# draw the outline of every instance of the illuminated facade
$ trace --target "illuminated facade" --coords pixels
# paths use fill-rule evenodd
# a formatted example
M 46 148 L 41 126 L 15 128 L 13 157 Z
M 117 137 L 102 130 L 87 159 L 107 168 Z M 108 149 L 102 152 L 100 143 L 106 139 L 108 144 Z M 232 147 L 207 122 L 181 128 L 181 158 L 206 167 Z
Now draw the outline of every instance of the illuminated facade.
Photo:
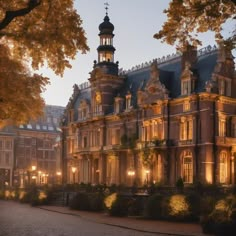
M 62 128 L 63 134 L 63 156 L 65 177 L 64 181 L 68 183 L 91 183 L 122 184 L 131 185 L 134 181 L 139 185 L 161 182 L 168 185 L 174 185 L 179 177 L 182 177 L 185 184 L 190 184 L 197 180 L 206 183 L 234 184 L 236 180 L 235 172 L 236 152 L 236 83 L 234 63 L 232 55 L 221 44 L 218 48 L 210 46 L 199 51 L 190 46 L 182 55 L 178 54 L 155 60 L 149 63 L 144 63 L 127 71 L 118 70 L 118 62 L 114 63 L 113 31 L 114 27 L 110 22 L 107 14 L 99 27 L 100 44 L 98 48 L 98 61 L 94 65 L 89 81 L 79 86 L 75 85 L 73 94 L 67 106 Z
M 0 188 L 7 185 L 11 186 L 13 185 L 23 187 L 30 183 L 43 184 L 61 183 L 61 148 L 59 123 L 65 107 L 47 105 L 43 116 L 36 121 L 16 127 L 6 127 L 0 131 Z

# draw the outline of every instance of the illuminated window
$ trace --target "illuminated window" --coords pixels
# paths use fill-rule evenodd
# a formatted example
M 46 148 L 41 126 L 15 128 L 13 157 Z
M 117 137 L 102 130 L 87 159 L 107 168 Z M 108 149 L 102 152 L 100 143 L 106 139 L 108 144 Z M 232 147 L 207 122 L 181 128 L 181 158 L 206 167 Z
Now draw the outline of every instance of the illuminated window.
M 220 183 L 222 184 L 226 183 L 227 177 L 227 153 L 225 152 L 221 152 L 220 155 L 219 176 L 220 179 L 219 180 Z
M 111 146 L 112 145 L 120 144 L 120 137 L 121 139 L 120 134 L 120 129 L 114 128 L 110 128 L 108 131 L 108 142 Z
M 182 95 L 186 95 L 190 94 L 191 90 L 191 85 L 190 80 L 186 80 L 182 81 Z
M 131 94 L 127 94 L 129 95 L 126 95 L 126 108 L 127 110 L 131 108 Z
M 155 120 L 152 124 L 152 138 L 155 138 L 161 140 L 164 138 L 164 132 L 163 127 L 164 129 L 163 122 L 160 120 L 156 121 Z
M 162 159 L 161 155 L 157 155 L 156 159 L 154 161 L 153 176 L 153 180 L 157 182 L 161 182 L 162 181 L 163 169 Z
M 181 117 L 180 130 L 180 140 L 192 140 L 193 136 L 193 120 L 191 119 L 187 120 L 187 119 L 183 117 L 182 119 Z
M 184 101 L 183 107 L 183 111 L 189 111 L 190 109 L 190 102 L 188 101 Z
M 224 137 L 226 134 L 226 120 L 222 119 L 220 119 L 219 122 L 219 136 Z
M 189 151 L 184 151 L 183 156 L 183 163 L 182 176 L 184 183 L 192 183 L 193 181 L 193 162 L 192 153 Z
M 162 110 L 161 107 L 162 109 L 161 105 L 157 105 L 152 109 L 154 110 L 154 114 L 161 114 Z

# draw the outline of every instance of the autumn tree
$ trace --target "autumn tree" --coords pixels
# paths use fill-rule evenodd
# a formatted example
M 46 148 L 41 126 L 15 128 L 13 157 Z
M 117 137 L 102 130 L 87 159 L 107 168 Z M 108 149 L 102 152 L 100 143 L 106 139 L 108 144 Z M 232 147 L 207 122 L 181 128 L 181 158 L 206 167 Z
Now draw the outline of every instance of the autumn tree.
M 74 59 L 78 51 L 84 53 L 88 50 L 87 41 L 82 25 L 82 21 L 73 6 L 73 0 L 0 0 L 0 126 L 12 123 L 19 123 L 26 122 L 30 119 L 38 117 L 42 112 L 44 104 L 41 94 L 45 87 L 49 83 L 49 79 L 37 74 L 30 72 L 45 65 L 52 69 L 58 75 L 62 76 L 65 68 L 71 68 L 70 60 Z
M 172 45 L 176 44 L 179 50 L 185 50 L 186 45 L 192 45 L 196 46 L 202 44 L 198 38 L 198 33 L 203 33 L 209 31 L 215 32 L 215 37 L 216 41 L 223 40 L 222 32 L 222 28 L 225 22 L 228 20 L 234 21 L 236 18 L 236 0 L 172 0 L 169 5 L 168 9 L 164 10 L 164 12 L 167 16 L 167 20 L 164 24 L 159 32 L 154 35 L 154 38 L 161 39 L 165 42 Z M 235 24 L 232 30 L 232 36 L 225 40 L 225 42 L 232 47 L 236 39 L 235 36 Z

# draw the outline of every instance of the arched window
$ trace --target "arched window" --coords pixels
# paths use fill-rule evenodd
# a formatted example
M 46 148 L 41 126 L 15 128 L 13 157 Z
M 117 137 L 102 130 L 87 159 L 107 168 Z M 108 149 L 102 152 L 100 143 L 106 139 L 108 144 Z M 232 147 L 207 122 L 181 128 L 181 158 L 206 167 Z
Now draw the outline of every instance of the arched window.
M 220 153 L 219 168 L 219 182 L 222 184 L 226 183 L 227 177 L 227 154 L 226 152 L 222 152 Z
M 184 151 L 182 157 L 182 176 L 184 183 L 193 183 L 193 162 L 192 153 L 189 151 Z

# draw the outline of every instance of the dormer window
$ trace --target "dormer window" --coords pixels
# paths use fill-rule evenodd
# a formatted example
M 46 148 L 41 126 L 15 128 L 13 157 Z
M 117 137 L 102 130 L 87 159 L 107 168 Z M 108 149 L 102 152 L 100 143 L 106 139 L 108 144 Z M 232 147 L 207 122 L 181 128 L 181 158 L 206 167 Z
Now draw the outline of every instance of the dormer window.
M 189 95 L 191 92 L 191 84 L 190 80 L 185 80 L 183 81 L 182 82 L 182 95 Z
M 88 105 L 86 101 L 81 101 L 81 102 L 78 112 L 78 118 L 79 120 L 83 120 L 87 119 L 88 115 Z
M 126 95 L 126 110 L 129 110 L 131 107 L 131 94 L 130 93 Z

